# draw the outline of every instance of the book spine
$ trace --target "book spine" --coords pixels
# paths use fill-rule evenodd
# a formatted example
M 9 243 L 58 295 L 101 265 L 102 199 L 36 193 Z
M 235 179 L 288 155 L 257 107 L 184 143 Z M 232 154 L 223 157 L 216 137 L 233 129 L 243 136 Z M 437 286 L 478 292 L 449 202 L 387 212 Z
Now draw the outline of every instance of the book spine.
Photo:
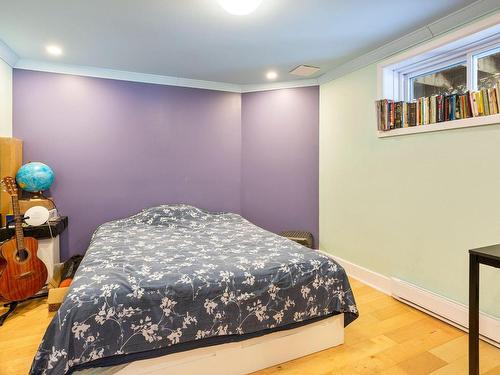
M 421 111 L 420 102 L 421 104 L 421 100 L 422 99 L 418 98 L 415 104 L 416 110 L 416 125 L 420 125 Z
M 386 106 L 386 130 L 389 130 L 390 128 L 390 104 L 388 100 L 387 99 Z
M 425 123 L 426 125 L 430 123 L 430 97 L 425 97 L 425 107 L 426 105 L 425 114 L 426 118 L 425 116 L 426 121 Z
M 483 116 L 484 114 L 483 100 L 482 91 L 478 91 L 476 94 L 476 98 L 478 109 L 478 116 Z
M 460 119 L 462 118 L 461 113 L 462 115 L 461 99 L 459 95 L 456 95 L 455 98 L 456 102 L 455 113 L 455 119 Z
M 444 121 L 448 121 L 449 119 L 449 106 L 450 98 L 449 96 L 445 96 L 444 99 Z
M 432 123 L 436 123 L 437 121 L 437 95 L 435 95 L 431 97 L 431 111 L 430 122 Z
M 494 96 L 494 91 L 496 91 L 492 88 L 489 88 L 488 90 L 489 108 L 490 114 L 496 114 L 497 112 L 495 109 L 496 103 L 496 99 Z
M 377 101 L 378 115 L 378 128 L 379 130 L 383 130 L 383 117 L 382 104 L 382 100 L 378 100 L 380 101 Z
M 442 95 L 438 95 L 436 101 L 437 99 L 437 122 L 442 122 L 443 120 L 443 97 Z
M 408 127 L 408 104 L 407 102 L 403 102 L 403 126 L 404 128 Z
M 391 100 L 389 101 L 390 117 L 390 129 L 394 129 L 395 125 L 395 104 L 393 100 Z
M 488 92 L 485 88 L 481 90 L 483 102 L 483 111 L 484 115 L 489 115 L 489 105 L 488 96 Z
M 380 101 L 375 101 L 375 107 L 377 122 L 377 130 L 381 131 L 381 110 Z
M 390 115 L 391 107 L 390 102 L 391 101 L 387 100 L 386 107 L 386 129 L 388 130 L 390 129 L 391 113 Z
M 492 88 L 492 99 L 494 110 L 494 114 L 499 114 L 498 97 L 498 93 L 496 88 Z
M 416 102 L 411 102 L 413 103 L 409 103 L 409 126 L 416 126 L 417 122 L 416 120 L 417 116 L 417 106 Z
M 497 82 L 495 86 L 496 90 L 497 107 L 500 114 L 500 80 L 498 81 Z
M 460 95 L 459 97 L 460 105 L 460 112 L 459 114 L 461 119 L 465 118 L 465 114 L 466 110 L 464 98 L 465 98 L 464 95 Z
M 433 120 L 435 113 L 435 109 L 433 105 L 434 103 L 434 96 L 431 96 L 429 99 L 429 123 L 432 123 L 436 121 L 433 121 Z
M 402 102 L 396 102 L 395 105 L 395 128 L 402 128 Z
M 385 120 L 384 115 L 385 115 L 384 108 L 384 100 L 380 100 L 378 101 L 379 113 L 379 130 L 383 131 L 385 130 L 384 127 Z
M 473 106 L 474 116 L 477 117 L 479 116 L 479 110 L 478 97 L 477 92 L 473 92 L 472 95 Z
M 425 98 L 423 97 L 421 98 L 420 99 L 420 124 L 418 125 L 424 125 L 425 123 Z
M 455 120 L 456 104 L 456 95 L 451 95 L 450 100 L 450 120 Z
M 471 92 L 467 91 L 469 92 L 466 92 L 466 96 L 467 106 L 468 111 L 467 114 L 468 117 L 474 117 L 473 105 L 472 100 Z

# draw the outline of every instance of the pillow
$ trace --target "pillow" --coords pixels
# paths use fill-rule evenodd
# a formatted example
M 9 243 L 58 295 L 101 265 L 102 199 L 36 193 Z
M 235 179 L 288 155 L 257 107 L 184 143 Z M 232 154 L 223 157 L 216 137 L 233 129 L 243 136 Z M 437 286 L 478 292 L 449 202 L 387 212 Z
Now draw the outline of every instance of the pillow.
M 183 226 L 194 227 L 205 223 L 212 218 L 213 215 L 207 211 L 188 205 L 180 204 L 178 205 L 164 205 L 146 209 L 137 215 L 136 220 L 137 223 L 142 223 L 155 226 Z

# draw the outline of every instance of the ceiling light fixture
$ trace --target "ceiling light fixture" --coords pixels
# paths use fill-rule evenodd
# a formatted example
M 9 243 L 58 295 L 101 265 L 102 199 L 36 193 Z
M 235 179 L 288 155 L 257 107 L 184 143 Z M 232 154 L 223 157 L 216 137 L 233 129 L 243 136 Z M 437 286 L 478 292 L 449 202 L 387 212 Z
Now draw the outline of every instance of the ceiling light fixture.
M 51 55 L 56 56 L 60 56 L 62 53 L 62 48 L 58 46 L 54 45 L 50 45 L 46 46 L 46 51 Z
M 269 80 L 275 80 L 278 76 L 277 72 L 275 71 L 269 71 L 268 73 L 267 71 L 266 78 Z
M 263 1 L 261 0 L 218 0 L 218 3 L 229 13 L 235 15 L 247 15 L 251 13 L 257 9 Z

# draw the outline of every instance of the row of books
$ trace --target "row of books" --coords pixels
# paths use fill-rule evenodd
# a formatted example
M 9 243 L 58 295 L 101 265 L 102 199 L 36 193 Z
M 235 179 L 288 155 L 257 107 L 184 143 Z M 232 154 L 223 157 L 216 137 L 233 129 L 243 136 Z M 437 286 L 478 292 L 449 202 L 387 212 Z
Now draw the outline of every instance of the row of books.
M 468 91 L 463 94 L 441 95 L 436 95 L 429 97 L 422 97 L 410 102 L 396 101 L 384 99 L 376 101 L 377 118 L 379 131 L 385 131 L 400 128 L 430 124 L 474 117 L 492 115 L 500 113 L 500 80 L 494 87 L 473 92 Z

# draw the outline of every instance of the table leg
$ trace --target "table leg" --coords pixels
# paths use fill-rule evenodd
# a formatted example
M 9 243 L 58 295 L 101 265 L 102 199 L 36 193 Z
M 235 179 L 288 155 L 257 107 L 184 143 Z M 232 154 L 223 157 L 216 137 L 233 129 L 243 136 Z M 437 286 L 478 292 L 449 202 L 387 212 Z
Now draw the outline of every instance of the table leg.
M 470 254 L 469 261 L 469 375 L 479 375 L 479 263 L 476 255 Z

